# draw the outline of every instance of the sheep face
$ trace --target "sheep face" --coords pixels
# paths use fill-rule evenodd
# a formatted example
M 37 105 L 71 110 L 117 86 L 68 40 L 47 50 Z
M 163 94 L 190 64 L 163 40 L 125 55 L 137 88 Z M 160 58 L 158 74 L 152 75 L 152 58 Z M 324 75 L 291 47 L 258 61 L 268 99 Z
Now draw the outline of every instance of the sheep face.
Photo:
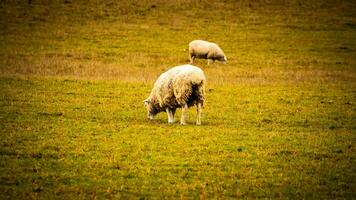
M 224 60 L 222 61 L 225 65 L 227 63 L 227 59 L 226 56 L 224 56 Z
M 148 119 L 153 120 L 155 116 L 158 112 L 153 105 L 150 99 L 146 99 L 145 101 L 144 99 L 144 104 L 147 110 L 147 115 Z
M 219 57 L 218 60 L 225 64 L 227 63 L 227 59 L 226 56 L 222 56 L 224 57 Z

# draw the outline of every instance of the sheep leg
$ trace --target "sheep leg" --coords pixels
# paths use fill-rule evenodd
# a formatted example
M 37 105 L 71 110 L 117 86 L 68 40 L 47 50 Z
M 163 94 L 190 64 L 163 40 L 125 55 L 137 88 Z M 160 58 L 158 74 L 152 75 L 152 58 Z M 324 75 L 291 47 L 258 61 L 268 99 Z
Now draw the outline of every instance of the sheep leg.
M 182 125 L 186 125 L 186 114 L 188 109 L 188 105 L 186 104 L 185 103 L 182 107 L 181 123 Z
M 208 66 L 209 64 L 214 62 L 214 60 L 210 59 L 208 59 Z
M 173 123 L 174 121 L 174 119 L 172 111 L 168 108 L 166 108 L 166 112 L 168 116 L 168 123 Z
M 196 107 L 197 105 L 197 114 L 196 125 L 201 125 L 201 103 L 197 103 Z
M 195 56 L 191 56 L 190 59 L 190 64 L 194 64 L 193 63 L 195 59 Z

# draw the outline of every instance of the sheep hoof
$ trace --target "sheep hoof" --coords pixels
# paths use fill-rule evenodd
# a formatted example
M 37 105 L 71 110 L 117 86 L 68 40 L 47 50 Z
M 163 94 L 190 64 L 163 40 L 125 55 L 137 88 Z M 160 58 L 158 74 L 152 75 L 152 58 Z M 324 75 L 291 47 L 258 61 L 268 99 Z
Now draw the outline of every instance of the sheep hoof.
M 184 123 L 182 122 L 181 122 L 181 125 L 186 125 L 185 121 Z
M 200 123 L 196 123 L 197 126 L 200 126 L 202 124 Z

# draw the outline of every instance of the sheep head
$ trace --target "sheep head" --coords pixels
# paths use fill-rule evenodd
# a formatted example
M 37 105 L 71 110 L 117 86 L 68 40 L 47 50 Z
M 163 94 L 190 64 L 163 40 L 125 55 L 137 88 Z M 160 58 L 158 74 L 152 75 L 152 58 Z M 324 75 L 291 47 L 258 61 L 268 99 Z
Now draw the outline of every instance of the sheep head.
M 147 117 L 151 120 L 153 120 L 156 114 L 157 114 L 156 110 L 153 105 L 151 100 L 149 98 L 147 99 L 146 99 L 143 101 L 145 106 L 147 110 Z
M 227 62 L 227 58 L 228 57 L 224 56 L 220 58 L 219 61 L 223 62 L 225 65 Z

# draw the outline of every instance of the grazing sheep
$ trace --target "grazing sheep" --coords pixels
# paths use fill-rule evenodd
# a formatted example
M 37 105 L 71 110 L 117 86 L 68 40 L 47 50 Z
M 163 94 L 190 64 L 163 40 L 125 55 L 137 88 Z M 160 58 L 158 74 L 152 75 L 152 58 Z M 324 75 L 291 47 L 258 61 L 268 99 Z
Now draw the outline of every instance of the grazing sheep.
M 195 40 L 189 43 L 189 51 L 190 63 L 192 64 L 196 58 L 208 59 L 208 63 L 209 65 L 211 61 L 211 59 L 214 63 L 216 59 L 226 64 L 227 60 L 227 59 L 221 48 L 216 44 L 211 42 L 200 40 Z
M 197 109 L 197 113 L 196 124 L 199 125 L 201 124 L 201 109 L 204 103 L 205 88 L 205 84 L 206 80 L 204 73 L 200 68 L 190 65 L 183 65 L 174 67 L 167 71 L 161 74 L 155 83 L 150 95 L 144 102 L 147 109 L 148 118 L 152 120 L 157 113 L 162 112 L 166 112 L 168 116 L 168 123 L 174 123 L 174 115 L 177 108 L 182 108 L 181 122 L 182 126 L 186 124 L 186 114 L 189 107 L 196 105 Z

